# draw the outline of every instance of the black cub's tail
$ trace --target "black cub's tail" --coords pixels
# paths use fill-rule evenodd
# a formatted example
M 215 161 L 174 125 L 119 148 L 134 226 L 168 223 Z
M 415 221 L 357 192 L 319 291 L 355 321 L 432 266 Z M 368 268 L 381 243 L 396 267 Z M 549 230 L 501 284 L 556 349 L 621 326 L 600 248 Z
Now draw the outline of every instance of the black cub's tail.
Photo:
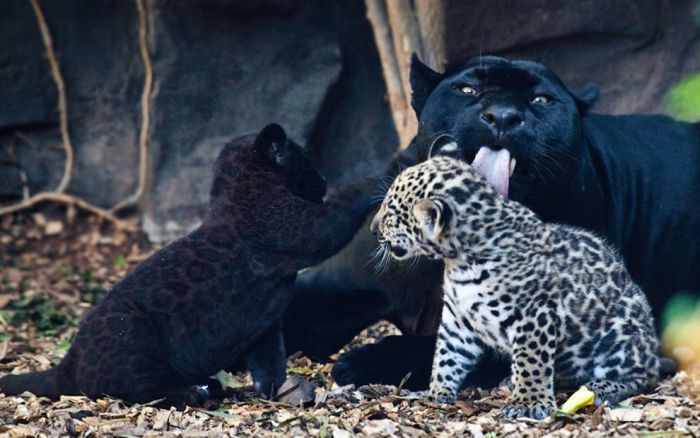
M 58 399 L 61 394 L 70 394 L 66 387 L 67 382 L 61 381 L 59 368 L 57 367 L 46 371 L 29 373 L 18 375 L 6 375 L 0 379 L 0 393 L 7 395 L 18 395 L 25 391 L 28 391 L 38 396 L 42 396 L 52 399 Z

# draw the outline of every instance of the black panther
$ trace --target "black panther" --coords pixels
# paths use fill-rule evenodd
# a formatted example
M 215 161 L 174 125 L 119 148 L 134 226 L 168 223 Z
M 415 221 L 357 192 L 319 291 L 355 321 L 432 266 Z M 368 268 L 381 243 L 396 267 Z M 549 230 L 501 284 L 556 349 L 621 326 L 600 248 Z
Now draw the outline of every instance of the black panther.
M 226 145 L 216 161 L 209 210 L 201 226 L 190 234 L 158 251 L 130 272 L 83 321 L 72 346 L 60 364 L 46 371 L 0 378 L 0 392 L 11 396 L 25 391 L 55 399 L 62 395 L 86 395 L 94 398 L 105 394 L 140 403 L 163 398 L 162 405 L 200 405 L 209 394 L 201 385 L 216 383 L 209 378 L 220 370 L 251 370 L 256 391 L 265 396 L 272 396 L 284 381 L 286 358 L 282 330 L 282 316 L 293 294 L 292 287 L 298 271 L 323 260 L 341 249 L 354 235 L 371 209 L 373 178 L 345 187 L 326 197 L 326 181 L 313 167 L 300 146 L 289 139 L 279 125 L 269 124 L 259 134 L 237 138 Z
M 675 293 L 681 291 L 700 292 L 700 125 L 680 122 L 662 115 L 603 115 L 592 113 L 589 108 L 597 96 L 597 87 L 589 85 L 576 92 L 570 91 L 554 73 L 539 63 L 485 56 L 472 59 L 444 73 L 435 72 L 414 57 L 411 68 L 412 105 L 419 119 L 418 133 L 402 160 L 408 164 L 423 161 L 430 155 L 449 154 L 469 162 L 503 194 L 521 202 L 535 211 L 542 219 L 586 228 L 604 237 L 620 251 L 631 274 L 646 293 L 657 321 L 665 303 Z M 390 270 L 379 294 L 385 301 L 385 318 L 397 323 L 405 335 L 386 338 L 377 344 L 365 346 L 346 353 L 336 363 L 333 374 L 340 384 L 397 383 L 411 370 L 410 388 L 426 388 L 436 337 L 405 323 L 407 319 L 421 314 L 422 326 L 436 328 L 429 322 L 438 320 L 440 268 L 429 263 L 415 269 L 402 271 L 397 282 L 397 269 Z M 469 383 L 488 384 L 497 382 L 508 368 L 491 364 L 474 373 Z M 443 149 L 453 141 L 459 148 Z

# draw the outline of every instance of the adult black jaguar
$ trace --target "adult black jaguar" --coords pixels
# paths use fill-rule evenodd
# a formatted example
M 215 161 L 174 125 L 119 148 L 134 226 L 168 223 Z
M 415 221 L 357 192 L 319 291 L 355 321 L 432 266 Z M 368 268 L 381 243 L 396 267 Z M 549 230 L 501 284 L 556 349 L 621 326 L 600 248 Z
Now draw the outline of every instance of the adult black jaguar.
M 632 276 L 645 291 L 657 319 L 668 299 L 677 291 L 700 292 L 700 125 L 675 121 L 667 116 L 633 115 L 616 116 L 595 114 L 588 111 L 598 92 L 594 86 L 588 86 L 579 92 L 571 92 L 554 73 L 539 63 L 490 57 L 477 57 L 444 73 L 435 72 L 414 58 L 411 69 L 412 104 L 419 118 L 418 133 L 405 157 L 412 162 L 424 161 L 429 155 L 448 153 L 469 162 L 503 194 L 523 203 L 545 220 L 583 227 L 603 236 L 620 251 Z M 436 329 L 438 320 L 440 268 L 424 263 L 419 269 L 387 272 L 380 295 L 386 302 L 384 317 L 398 324 L 405 335 L 386 338 L 378 343 L 353 350 L 343 355 L 335 365 L 334 376 L 340 384 L 397 383 L 411 370 L 410 388 L 424 388 L 427 384 L 435 336 L 416 336 Z M 442 151 L 446 138 L 457 142 L 458 150 Z M 364 317 L 369 311 L 356 303 L 357 314 Z M 495 378 L 496 371 L 488 367 L 484 375 Z M 336 320 L 338 325 L 351 326 L 346 322 Z M 360 295 L 364 301 L 368 292 L 363 291 Z

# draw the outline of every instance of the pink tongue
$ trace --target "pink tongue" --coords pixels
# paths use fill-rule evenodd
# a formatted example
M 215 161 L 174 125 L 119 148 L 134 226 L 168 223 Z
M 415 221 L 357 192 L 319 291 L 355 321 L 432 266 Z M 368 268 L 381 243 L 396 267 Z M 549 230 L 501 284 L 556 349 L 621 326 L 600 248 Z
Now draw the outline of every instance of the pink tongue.
M 488 183 L 495 187 L 498 192 L 505 197 L 508 198 L 509 182 L 510 152 L 507 149 L 501 149 L 497 151 L 483 145 L 478 151 L 471 165 L 477 173 L 485 177 Z

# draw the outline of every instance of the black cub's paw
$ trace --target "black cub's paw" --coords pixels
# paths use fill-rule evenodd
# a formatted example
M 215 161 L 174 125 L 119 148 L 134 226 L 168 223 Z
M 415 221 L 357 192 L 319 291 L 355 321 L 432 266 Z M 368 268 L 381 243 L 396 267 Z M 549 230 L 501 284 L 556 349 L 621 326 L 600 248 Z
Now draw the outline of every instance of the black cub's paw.
M 257 377 L 254 373 L 253 384 L 254 389 L 262 399 L 271 399 L 276 396 L 286 377 L 283 371 L 280 375 L 274 376 L 273 373 L 266 373 L 263 375 L 258 374 Z
M 171 391 L 166 394 L 164 400 L 156 405 L 158 408 L 167 408 L 174 407 L 179 411 L 184 410 L 187 406 L 194 407 L 201 407 L 206 403 L 210 395 L 208 388 L 205 386 L 193 385 L 193 386 Z
M 539 420 L 547 418 L 556 408 L 556 404 L 554 400 L 547 400 L 531 401 L 523 399 L 514 398 L 510 398 L 505 406 L 501 410 L 502 415 L 506 418 L 513 419 L 521 417 L 527 417 Z

